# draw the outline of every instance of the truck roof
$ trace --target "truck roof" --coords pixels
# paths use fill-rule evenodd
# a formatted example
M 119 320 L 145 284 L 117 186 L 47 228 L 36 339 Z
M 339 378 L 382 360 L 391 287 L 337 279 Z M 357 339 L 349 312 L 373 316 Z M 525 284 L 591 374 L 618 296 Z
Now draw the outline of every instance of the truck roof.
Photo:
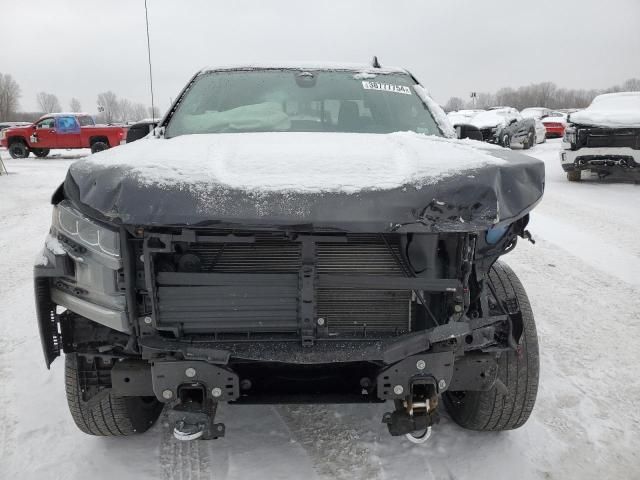
M 53 113 L 48 113 L 41 116 L 40 119 L 47 117 L 51 117 L 72 116 L 93 116 L 89 113 L 83 112 L 57 112 Z
M 392 66 L 374 67 L 370 64 L 358 63 L 318 62 L 277 62 L 275 63 L 256 63 L 213 66 L 208 66 L 202 69 L 200 73 L 205 73 L 215 71 L 240 70 L 260 70 L 275 69 L 296 70 L 300 69 L 315 70 L 344 70 L 351 71 L 383 74 L 390 73 L 408 73 L 406 69 Z

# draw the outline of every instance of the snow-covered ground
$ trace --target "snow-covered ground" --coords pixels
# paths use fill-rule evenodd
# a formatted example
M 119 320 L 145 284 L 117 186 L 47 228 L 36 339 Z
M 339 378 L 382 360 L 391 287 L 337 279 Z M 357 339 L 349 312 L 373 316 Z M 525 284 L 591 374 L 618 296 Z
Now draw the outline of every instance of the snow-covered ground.
M 528 151 L 547 163 L 547 190 L 540 206 L 534 211 L 531 229 L 537 244 L 522 243 L 506 258 L 526 285 L 537 319 L 542 359 L 541 383 L 537 404 L 530 421 L 520 430 L 504 433 L 479 433 L 461 430 L 445 414 L 427 445 L 414 445 L 402 438 L 391 438 L 380 420 L 386 406 L 256 406 L 220 408 L 221 418 L 227 425 L 227 436 L 222 440 L 181 444 L 173 440 L 167 423 L 161 420 L 150 432 L 135 438 L 108 439 L 85 436 L 76 429 L 67 410 L 63 385 L 63 362 L 57 360 L 48 372 L 44 366 L 35 319 L 31 278 L 32 262 L 42 245 L 50 223 L 49 198 L 76 154 L 61 151 L 52 159 L 9 160 L 6 151 L 0 152 L 11 175 L 0 177 L 0 479 L 245 479 L 396 479 L 405 478 L 464 479 L 469 478 L 522 479 L 640 479 L 640 380 L 637 371 L 640 349 L 640 186 L 628 183 L 588 180 L 575 184 L 566 181 L 559 165 L 557 139 Z

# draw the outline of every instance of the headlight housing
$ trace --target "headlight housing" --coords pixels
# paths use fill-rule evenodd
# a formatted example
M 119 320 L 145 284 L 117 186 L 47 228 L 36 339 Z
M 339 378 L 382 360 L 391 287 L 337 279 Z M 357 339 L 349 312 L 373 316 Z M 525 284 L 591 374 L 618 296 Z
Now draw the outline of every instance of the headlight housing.
M 574 144 L 576 144 L 576 140 L 577 138 L 576 133 L 576 129 L 573 127 L 566 127 L 565 129 L 563 141 L 567 143 Z
M 100 224 L 86 217 L 76 210 L 64 202 L 54 206 L 53 215 L 53 227 L 60 233 L 66 236 L 90 250 L 100 254 L 107 255 L 111 257 L 120 257 L 120 244 L 119 233 Z

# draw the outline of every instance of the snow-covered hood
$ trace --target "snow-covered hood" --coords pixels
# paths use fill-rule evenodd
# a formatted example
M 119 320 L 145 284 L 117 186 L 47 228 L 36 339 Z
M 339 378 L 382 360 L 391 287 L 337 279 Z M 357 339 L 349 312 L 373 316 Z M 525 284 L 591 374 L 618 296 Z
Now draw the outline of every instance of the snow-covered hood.
M 640 92 L 619 92 L 621 93 L 604 94 L 595 98 L 590 106 L 583 110 L 570 114 L 569 121 L 576 124 L 614 128 L 640 128 Z
M 280 132 L 189 135 L 168 139 L 148 138 L 94 155 L 71 165 L 64 192 L 81 206 L 112 221 L 138 225 L 222 223 L 265 224 L 311 224 L 333 228 L 380 229 L 403 223 L 454 223 L 457 229 L 485 227 L 509 217 L 520 215 L 538 201 L 542 193 L 544 172 L 542 162 L 479 142 L 455 140 L 406 132 L 386 134 L 309 133 Z M 425 222 L 425 210 L 431 204 L 434 210 L 433 221 Z M 503 188 L 513 200 L 501 201 Z
M 486 111 L 478 114 L 470 120 L 471 124 L 481 129 L 486 128 L 491 128 L 499 126 L 503 126 L 506 124 L 506 120 L 505 116 L 500 114 L 495 111 Z

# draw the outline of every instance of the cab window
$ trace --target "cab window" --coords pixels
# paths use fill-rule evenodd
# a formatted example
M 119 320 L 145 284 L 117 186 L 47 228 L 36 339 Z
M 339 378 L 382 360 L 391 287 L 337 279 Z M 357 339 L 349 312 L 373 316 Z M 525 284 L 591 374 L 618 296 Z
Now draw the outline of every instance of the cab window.
M 75 132 L 79 131 L 79 126 L 77 121 L 75 117 L 71 116 L 65 116 L 56 118 L 57 128 L 60 133 L 66 133 Z
M 45 118 L 36 123 L 36 128 L 39 129 L 50 129 L 54 128 L 54 118 Z
M 91 116 L 87 115 L 81 115 L 83 116 L 78 116 L 77 119 L 81 127 L 88 126 L 92 126 L 96 125 L 94 120 Z

